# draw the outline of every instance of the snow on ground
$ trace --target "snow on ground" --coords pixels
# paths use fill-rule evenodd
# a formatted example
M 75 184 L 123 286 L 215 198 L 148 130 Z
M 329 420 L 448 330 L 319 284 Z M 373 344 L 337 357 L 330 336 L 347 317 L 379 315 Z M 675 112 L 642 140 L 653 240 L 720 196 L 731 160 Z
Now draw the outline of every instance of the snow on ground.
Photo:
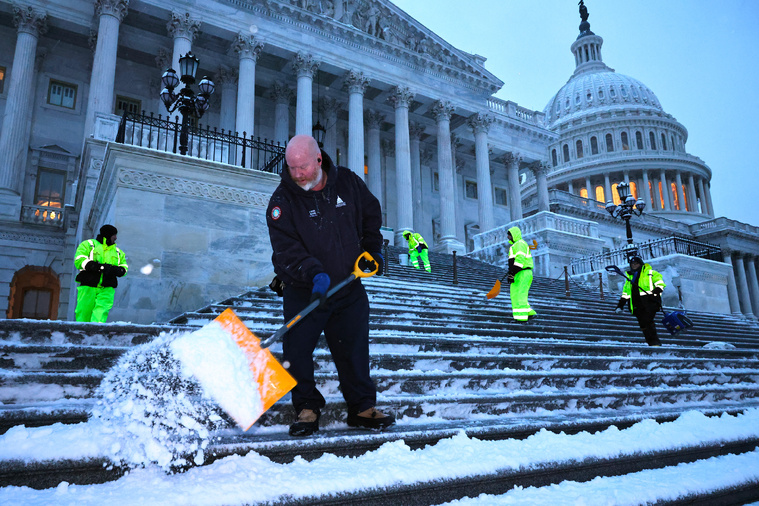
M 685 413 L 675 421 L 666 423 L 644 420 L 625 430 L 612 427 L 601 432 L 570 435 L 543 430 L 524 440 L 481 441 L 461 433 L 422 449 L 412 450 L 401 441 L 387 443 L 375 451 L 356 457 L 339 457 L 329 454 L 310 462 L 298 457 L 291 464 L 278 464 L 253 452 L 245 456 L 231 456 L 181 474 L 167 474 L 155 465 L 137 469 L 117 481 L 96 485 L 70 485 L 64 482 L 48 490 L 35 490 L 24 487 L 7 487 L 0 489 L 0 504 L 48 505 L 127 504 L 185 504 L 202 505 L 255 503 L 289 496 L 293 498 L 413 483 L 417 481 L 453 478 L 492 473 L 496 470 L 519 470 L 554 462 L 608 457 L 759 436 L 759 410 L 754 409 L 735 416 L 707 417 L 695 411 Z M 485 496 L 463 504 L 602 504 L 624 505 L 667 499 L 751 480 L 759 481 L 759 453 L 758 449 L 743 455 L 722 457 L 655 471 L 645 471 L 621 477 L 599 478 L 581 484 L 568 482 L 540 488 L 514 489 L 502 496 Z M 85 424 L 71 426 L 57 425 L 37 429 L 17 427 L 0 437 L 0 459 L 24 458 L 25 450 L 54 442 L 61 453 L 68 445 L 72 455 L 80 454 L 82 441 L 88 441 L 91 451 L 105 451 L 113 439 L 106 437 L 101 440 L 95 427 L 88 433 Z

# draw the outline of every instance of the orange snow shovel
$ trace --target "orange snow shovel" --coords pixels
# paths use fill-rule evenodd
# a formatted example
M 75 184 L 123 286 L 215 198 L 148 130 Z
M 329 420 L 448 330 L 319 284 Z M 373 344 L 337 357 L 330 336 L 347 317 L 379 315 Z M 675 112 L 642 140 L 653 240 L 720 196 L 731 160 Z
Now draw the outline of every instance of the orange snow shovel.
M 247 421 L 243 423 L 235 419 L 239 426 L 245 431 L 265 412 L 296 385 L 295 380 L 269 351 L 268 347 L 281 337 L 291 328 L 320 305 L 320 300 L 315 300 L 273 334 L 262 341 L 244 325 L 231 309 L 227 309 L 215 319 L 230 335 L 243 352 L 248 360 L 250 370 L 257 385 L 263 407 L 260 413 L 252 413 L 243 418 Z M 350 275 L 327 292 L 326 298 L 329 298 L 355 279 L 374 275 L 378 268 L 377 263 L 371 272 L 363 272 L 359 267 L 359 263 L 362 258 L 374 263 L 370 254 L 364 251 L 357 259 L 354 265 L 354 270 Z
M 496 297 L 500 293 L 501 289 L 501 283 L 508 274 L 508 271 L 501 279 L 496 281 L 493 287 L 486 295 L 487 299 L 491 299 Z M 530 250 L 534 250 L 537 249 L 537 241 L 533 240 L 529 247 Z

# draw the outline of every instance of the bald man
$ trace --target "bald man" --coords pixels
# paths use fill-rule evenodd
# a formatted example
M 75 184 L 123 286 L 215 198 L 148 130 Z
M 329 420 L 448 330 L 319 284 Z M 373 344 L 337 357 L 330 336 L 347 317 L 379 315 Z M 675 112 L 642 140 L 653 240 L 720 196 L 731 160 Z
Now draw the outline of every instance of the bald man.
M 383 266 L 380 204 L 357 175 L 345 167 L 336 166 L 311 136 L 297 135 L 287 145 L 285 155 L 287 169 L 282 172 L 280 184 L 271 197 L 267 212 L 267 221 L 273 253 L 272 260 L 277 277 L 284 284 L 283 299 L 284 320 L 289 321 L 313 300 L 322 299 L 322 304 L 283 336 L 283 357 L 297 383 L 291 394 L 296 418 L 289 431 L 292 436 L 308 436 L 319 430 L 319 419 L 326 402 L 315 383 L 313 355 L 318 339 L 323 331 L 336 367 L 341 390 L 347 405 L 347 422 L 349 426 L 379 430 L 394 424 L 394 417 L 376 410 L 376 388 L 369 374 L 369 300 L 359 278 L 325 301 L 327 290 L 352 274 L 356 259 L 365 251 L 372 256 L 381 272 Z

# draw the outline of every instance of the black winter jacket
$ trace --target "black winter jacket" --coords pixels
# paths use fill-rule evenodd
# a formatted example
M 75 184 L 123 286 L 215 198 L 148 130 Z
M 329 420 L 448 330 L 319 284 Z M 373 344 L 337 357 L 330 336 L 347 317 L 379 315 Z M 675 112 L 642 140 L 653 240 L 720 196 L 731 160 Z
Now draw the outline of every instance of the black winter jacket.
M 327 176 L 326 186 L 320 191 L 303 190 L 291 178 L 287 169 L 283 170 L 280 184 L 271 197 L 266 216 L 273 253 L 272 261 L 276 275 L 285 283 L 297 287 L 311 289 L 313 277 L 322 271 L 329 275 L 333 286 L 351 274 L 356 260 L 363 251 L 374 253 L 380 252 L 382 241 L 380 229 L 382 219 L 380 203 L 359 177 L 348 168 L 334 165 L 328 155 L 322 150 L 322 168 Z

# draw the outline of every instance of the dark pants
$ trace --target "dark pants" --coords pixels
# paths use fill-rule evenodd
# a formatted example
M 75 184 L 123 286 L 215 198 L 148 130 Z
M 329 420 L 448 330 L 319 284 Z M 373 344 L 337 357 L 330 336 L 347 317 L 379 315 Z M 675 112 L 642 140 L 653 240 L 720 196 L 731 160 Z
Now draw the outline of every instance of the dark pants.
M 348 412 L 354 414 L 376 406 L 376 388 L 370 377 L 368 340 L 369 332 L 369 303 L 364 287 L 360 282 L 353 282 L 335 295 L 322 306 L 313 311 L 283 336 L 283 360 L 289 362 L 289 371 L 298 383 L 292 391 L 292 401 L 297 414 L 303 409 L 322 409 L 325 405 L 325 399 L 315 386 L 313 352 L 323 331 L 337 370 L 341 390 L 348 407 Z M 284 290 L 284 317 L 287 322 L 310 303 L 311 291 L 287 286 Z
M 632 298 L 633 308 L 633 314 L 636 318 L 643 333 L 646 341 L 649 346 L 658 346 L 661 344 L 656 331 L 655 322 L 655 317 L 661 306 L 661 298 L 651 295 L 638 295 L 636 298 L 634 293 Z

